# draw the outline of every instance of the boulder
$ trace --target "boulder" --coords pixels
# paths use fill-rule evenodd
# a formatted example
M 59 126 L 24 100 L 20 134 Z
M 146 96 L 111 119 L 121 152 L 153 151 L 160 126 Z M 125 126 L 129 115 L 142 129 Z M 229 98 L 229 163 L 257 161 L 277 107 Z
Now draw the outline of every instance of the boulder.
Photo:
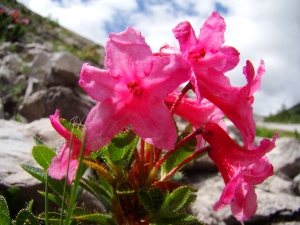
M 20 189 L 16 204 L 10 205 L 10 210 L 16 213 L 26 205 L 24 204 L 34 198 L 33 211 L 36 214 L 40 213 L 44 211 L 44 197 L 38 193 L 38 190 L 45 190 L 44 185 L 21 168 L 20 165 L 22 164 L 40 167 L 33 158 L 31 154 L 31 150 L 34 145 L 33 136 L 37 136 L 42 139 L 45 144 L 50 147 L 56 149 L 62 145 L 65 140 L 52 128 L 49 118 L 45 118 L 26 124 L 13 121 L 0 120 L 0 179 L 0 193 L 5 194 L 8 188 L 17 187 Z M 84 204 L 90 210 L 95 211 L 93 210 L 103 211 L 103 207 L 91 194 L 84 192 L 80 198 L 79 205 Z
M 52 62 L 52 73 L 48 80 L 47 81 L 46 85 L 49 86 L 65 85 L 66 86 L 77 86 L 81 69 L 83 62 L 77 57 L 68 52 L 56 52 L 58 53 L 53 53 L 53 56 L 51 60 Z
M 75 117 L 83 120 L 87 115 L 92 107 L 94 106 L 95 102 L 91 100 L 88 96 L 81 94 L 67 87 L 56 86 L 50 88 L 46 90 L 41 90 L 36 92 L 25 99 L 24 100 L 19 109 L 20 114 L 26 118 L 30 122 L 44 117 L 48 117 L 54 113 L 56 109 L 59 109 L 61 113 L 61 117 L 70 120 L 74 119 Z

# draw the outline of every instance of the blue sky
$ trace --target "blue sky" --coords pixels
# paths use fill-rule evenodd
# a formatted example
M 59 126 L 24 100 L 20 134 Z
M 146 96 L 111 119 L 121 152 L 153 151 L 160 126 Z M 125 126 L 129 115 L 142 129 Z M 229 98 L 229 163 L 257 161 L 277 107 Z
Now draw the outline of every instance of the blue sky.
M 177 45 L 177 41 L 173 38 L 172 30 L 179 22 L 187 20 L 191 22 L 198 36 L 199 30 L 205 20 L 216 9 L 225 19 L 227 27 L 225 34 L 225 44 L 233 46 L 241 53 L 240 62 L 237 68 L 227 74 L 233 85 L 240 86 L 246 83 L 242 70 L 247 58 L 257 67 L 262 58 L 266 64 L 266 73 L 263 78 L 261 91 L 255 94 L 254 112 L 261 115 L 267 115 L 278 112 L 283 106 L 290 107 L 300 102 L 300 10 L 300 0 L 294 0 L 202 0 L 83 0 L 16 0 L 32 10 L 44 16 L 50 16 L 65 27 L 95 42 L 105 46 L 109 32 L 122 32 L 128 25 L 140 31 L 153 51 L 157 51 L 159 47 L 165 44 Z

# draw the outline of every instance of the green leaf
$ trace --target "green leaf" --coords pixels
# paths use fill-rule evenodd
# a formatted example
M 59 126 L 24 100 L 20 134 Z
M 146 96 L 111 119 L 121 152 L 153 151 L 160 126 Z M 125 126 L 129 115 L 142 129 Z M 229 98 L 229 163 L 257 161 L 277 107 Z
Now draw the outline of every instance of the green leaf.
M 60 213 L 52 212 L 48 212 L 48 221 L 49 221 L 51 225 L 60 225 L 60 219 L 61 215 Z M 46 221 L 45 220 L 45 213 L 41 213 L 37 218 L 40 220 Z
M 155 208 L 154 207 L 154 203 L 153 203 L 151 195 L 146 191 L 144 190 L 140 190 L 138 193 L 139 198 L 142 203 L 143 206 L 146 211 L 150 214 L 154 213 Z
M 151 188 L 148 190 L 148 194 L 151 196 L 153 204 L 154 210 L 157 211 L 161 208 L 163 202 L 164 196 L 162 192 L 159 188 Z
M 69 131 L 73 133 L 78 139 L 81 139 L 82 131 L 81 129 L 82 125 L 83 124 L 75 123 L 72 124 L 68 122 L 68 121 L 64 119 L 60 119 L 60 123 Z
M 196 147 L 197 143 L 196 137 L 194 137 L 186 143 L 171 154 L 163 164 L 162 166 L 161 175 L 162 177 L 166 175 L 171 171 L 185 159 L 193 153 Z M 184 133 L 180 135 L 178 139 L 178 142 L 188 135 L 188 133 Z
M 164 196 L 161 206 L 162 211 L 164 209 L 168 209 L 170 204 L 170 195 L 169 191 L 166 191 L 164 194 Z
M 135 190 L 133 186 L 130 182 L 126 181 L 122 182 L 121 182 L 117 185 L 116 190 L 117 194 L 123 195 L 132 194 L 136 191 Z
M 190 187 L 188 186 L 181 186 L 173 191 L 170 195 L 169 209 L 176 211 L 183 207 L 189 199 L 190 193 Z
M 48 193 L 48 199 L 60 206 L 62 205 L 62 198 L 58 196 Z M 46 195 L 46 193 L 42 191 L 38 191 L 41 195 L 45 197 Z M 65 205 L 65 209 L 67 207 L 66 203 Z
M 95 222 L 99 224 L 100 225 L 117 225 L 114 221 L 113 219 L 106 215 L 98 213 L 93 213 L 95 214 L 87 214 L 78 216 L 74 215 L 73 214 L 73 219 L 83 221 Z
M 38 164 L 45 170 L 47 170 L 48 169 L 50 164 L 52 160 L 56 155 L 56 153 L 50 148 L 44 145 L 37 145 L 32 148 L 32 153 L 33 157 Z
M 111 202 L 112 204 L 112 197 L 105 189 L 101 187 L 101 184 L 95 180 L 89 177 L 89 179 L 82 178 L 82 183 L 81 181 L 80 186 L 92 194 L 105 206 L 107 210 L 111 211 L 112 209 Z
M 33 137 L 33 138 L 37 146 L 38 145 L 44 145 L 44 143 L 40 137 L 36 136 Z
M 124 165 L 126 169 L 127 168 L 130 162 L 135 149 L 138 142 L 138 138 L 131 130 L 127 130 L 127 131 L 121 133 L 115 136 L 110 143 L 106 146 L 106 150 L 109 157 L 112 162 L 116 165 Z
M 22 168 L 31 175 L 43 183 L 45 183 L 46 179 L 45 175 L 46 176 L 45 170 L 35 167 L 27 165 L 21 165 Z M 62 197 L 65 183 L 65 179 L 59 180 L 54 179 L 50 177 L 48 177 L 48 183 L 51 189 L 57 193 L 58 195 Z M 69 198 L 71 194 L 71 186 L 67 186 L 66 189 L 67 198 Z
M 35 167 L 28 165 L 26 165 L 22 164 L 21 167 L 32 176 L 37 179 L 43 183 L 45 183 L 45 171 L 43 169 Z
M 3 197 L 5 196 L 0 195 L 0 213 L 3 215 L 7 215 L 10 219 L 10 215 L 8 206 L 5 198 Z M 2 224 L 1 222 L 0 224 Z
M 26 210 L 30 212 L 32 212 L 33 202 L 35 201 L 31 200 L 27 203 L 26 208 Z
M 39 222 L 35 216 L 30 212 L 26 210 L 22 210 L 17 214 L 14 225 L 22 225 L 26 224 L 35 225 L 40 225 Z
M 191 194 L 190 194 L 188 198 L 182 207 L 182 208 L 186 208 L 192 205 L 195 201 L 197 197 L 197 195 Z
M 0 224 L 3 225 L 10 225 L 11 222 L 10 217 L 10 216 L 2 212 L 0 212 Z
M 205 224 L 199 221 L 195 217 L 190 215 L 180 214 L 173 218 L 164 218 L 160 220 L 158 220 L 156 224 L 163 225 L 169 224 L 176 225 L 205 225 Z

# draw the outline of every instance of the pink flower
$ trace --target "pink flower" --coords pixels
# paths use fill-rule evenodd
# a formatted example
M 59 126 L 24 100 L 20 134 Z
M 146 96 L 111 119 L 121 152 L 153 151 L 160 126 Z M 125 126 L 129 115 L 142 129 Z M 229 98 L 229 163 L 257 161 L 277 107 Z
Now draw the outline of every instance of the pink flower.
M 61 125 L 60 120 L 59 110 L 56 110 L 55 114 L 50 116 L 51 123 L 54 128 L 60 135 L 66 139 L 66 143 L 58 150 L 58 155 L 53 158 L 49 168 L 49 176 L 55 179 L 61 179 L 66 176 L 68 163 L 69 151 L 71 151 L 70 156 L 69 169 L 67 179 L 69 186 L 73 180 L 74 180 L 78 165 L 78 160 L 76 157 L 80 155 L 81 146 L 82 144 L 80 140 L 76 136 L 71 134 L 71 132 Z M 91 152 L 87 149 L 85 149 L 84 155 L 87 155 Z M 71 144 L 72 149 L 69 149 Z M 71 142 L 72 139 L 72 144 Z
M 275 141 L 278 134 L 274 135 L 273 140 L 263 139 L 260 143 L 260 145 L 251 150 L 243 148 L 236 144 L 218 124 L 209 122 L 203 125 L 203 138 L 210 144 L 211 148 L 208 154 L 210 158 L 214 161 L 220 172 L 226 185 L 221 196 L 219 201 L 214 205 L 213 209 L 217 211 L 230 204 L 233 215 L 240 221 L 249 220 L 251 216 L 255 213 L 257 208 L 256 195 L 253 186 L 262 183 L 265 179 L 274 174 L 272 166 L 264 155 L 275 147 Z
M 244 75 L 246 75 L 247 83 L 244 87 L 232 87 L 229 80 L 223 73 L 234 68 L 239 61 L 239 54 L 234 48 L 226 46 L 222 46 L 224 39 L 225 24 L 223 18 L 215 11 L 207 20 L 201 29 L 199 38 L 196 38 L 193 28 L 188 22 L 183 22 L 177 25 L 173 30 L 175 36 L 178 40 L 180 44 L 180 51 L 193 67 L 194 76 L 192 80 L 198 99 L 206 98 L 214 104 L 230 119 L 243 135 L 245 146 L 251 148 L 255 135 L 255 124 L 253 118 L 252 106 L 253 100 L 253 93 L 259 89 L 261 77 L 265 71 L 263 60 L 261 63 L 256 76 L 253 66 L 249 60 L 244 68 Z
M 182 58 L 181 54 L 176 54 L 165 56 L 154 56 L 141 33 L 129 27 L 125 31 L 117 34 L 112 32 L 109 36 L 110 38 L 106 45 L 107 53 L 105 63 L 107 70 L 95 68 L 86 64 L 82 67 L 79 83 L 90 96 L 99 103 L 90 111 L 85 124 L 87 131 L 87 145 L 93 152 L 109 142 L 111 138 L 127 126 L 131 125 L 134 132 L 146 141 L 161 149 L 171 149 L 177 138 L 176 130 L 170 113 L 168 108 L 163 101 L 167 94 L 173 91 L 181 84 L 189 80 L 191 75 L 189 64 Z
M 29 20 L 25 18 L 23 18 L 22 20 L 21 18 L 21 23 L 22 23 L 26 25 L 29 23 Z
M 10 17 L 11 15 L 15 20 L 19 18 L 20 14 L 20 11 L 15 9 L 14 9 L 10 11 L 9 13 Z
M 210 76 L 211 80 L 215 78 L 209 74 L 207 70 L 208 68 L 212 68 L 223 73 L 233 69 L 238 64 L 239 60 L 239 53 L 235 48 L 227 46 L 223 46 L 224 40 L 224 34 L 226 27 L 224 20 L 217 12 L 214 12 L 205 22 L 200 31 L 199 39 L 196 37 L 193 28 L 189 22 L 182 22 L 177 25 L 173 30 L 174 35 L 176 39 L 178 39 L 180 46 L 180 50 L 184 57 L 193 67 L 197 81 L 203 77 L 201 76 Z M 197 88 L 196 84 L 194 88 Z

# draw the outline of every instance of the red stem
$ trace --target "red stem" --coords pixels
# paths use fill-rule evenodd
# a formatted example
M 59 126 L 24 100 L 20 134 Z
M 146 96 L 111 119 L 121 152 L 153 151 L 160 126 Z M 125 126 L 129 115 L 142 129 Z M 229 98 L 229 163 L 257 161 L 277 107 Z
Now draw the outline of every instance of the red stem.
M 150 183 L 156 176 L 157 172 L 159 168 L 166 159 L 175 151 L 180 147 L 197 135 L 202 133 L 203 132 L 203 128 L 201 127 L 196 130 L 188 135 L 183 139 L 176 144 L 172 150 L 167 151 L 167 153 L 162 156 L 157 162 L 154 166 L 152 170 L 151 170 L 147 179 L 147 183 Z
M 186 164 L 190 162 L 190 161 L 194 159 L 198 156 L 205 153 L 206 152 L 208 152 L 211 148 L 212 147 L 208 146 L 206 147 L 205 147 L 197 151 L 196 151 L 191 155 L 184 160 L 169 172 L 166 176 L 161 179 L 161 181 L 165 181 L 172 177 L 174 174 Z
M 173 116 L 174 113 L 176 108 L 185 94 L 191 89 L 193 88 L 193 86 L 191 82 L 189 82 L 181 91 L 179 95 L 178 95 L 174 101 L 172 106 L 171 107 L 170 111 Z

